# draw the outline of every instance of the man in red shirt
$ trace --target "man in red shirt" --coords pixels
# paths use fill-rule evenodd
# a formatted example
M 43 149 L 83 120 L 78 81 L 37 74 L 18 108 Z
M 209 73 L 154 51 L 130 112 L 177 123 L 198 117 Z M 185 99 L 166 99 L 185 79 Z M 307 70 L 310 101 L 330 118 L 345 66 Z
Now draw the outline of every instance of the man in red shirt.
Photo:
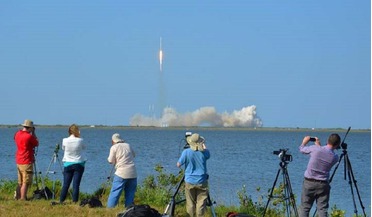
M 14 138 L 17 148 L 16 155 L 15 155 L 17 167 L 18 175 L 18 186 L 16 194 L 16 199 L 27 200 L 27 192 L 29 187 L 32 183 L 33 173 L 33 164 L 35 160 L 34 155 L 34 148 L 38 146 L 38 140 L 35 133 L 35 128 L 32 120 L 25 120 L 22 125 L 23 129 L 16 132 Z

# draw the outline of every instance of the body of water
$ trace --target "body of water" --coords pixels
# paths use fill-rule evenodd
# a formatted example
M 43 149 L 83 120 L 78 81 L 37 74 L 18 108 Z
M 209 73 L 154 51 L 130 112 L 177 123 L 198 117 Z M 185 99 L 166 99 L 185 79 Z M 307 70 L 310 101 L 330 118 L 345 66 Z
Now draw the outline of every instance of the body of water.
M 210 128 L 184 129 L 155 128 L 151 129 L 129 128 L 81 128 L 81 135 L 88 147 L 86 152 L 88 160 L 81 185 L 81 191 L 91 193 L 100 187 L 102 183 L 106 182 L 112 167 L 107 161 L 113 133 L 118 132 L 132 146 L 136 153 L 135 163 L 137 167 L 140 184 L 147 175 L 156 174 L 154 167 L 158 164 L 162 165 L 167 173 L 177 174 L 180 170 L 175 166 L 184 145 L 183 139 L 186 131 L 196 132 L 205 137 L 207 146 L 211 153 L 211 157 L 207 163 L 210 180 L 210 193 L 212 198 L 217 204 L 232 205 L 239 205 L 237 193 L 245 186 L 247 193 L 256 202 L 260 195 L 267 196 L 268 190 L 272 187 L 279 169 L 280 158 L 272 152 L 282 149 L 288 149 L 287 154 L 292 155 L 292 161 L 288 163 L 287 168 L 293 192 L 296 196 L 297 205 L 299 206 L 303 176 L 309 157 L 299 153 L 298 148 L 302 141 L 303 137 L 307 135 L 319 137 L 324 146 L 331 131 L 295 130 L 296 129 L 282 130 L 209 129 Z M 354 212 L 353 194 L 359 215 L 363 213 L 354 183 L 356 184 L 367 215 L 371 215 L 371 141 L 370 132 L 355 132 L 351 129 L 345 141 L 348 145 L 346 150 L 338 149 L 337 154 L 346 153 L 351 163 L 355 180 L 351 180 L 352 189 L 347 176 L 344 180 L 345 162 L 341 161 L 332 181 L 330 207 L 336 204 L 338 208 L 347 211 L 346 216 L 351 216 Z M 52 179 L 63 180 L 58 163 L 52 162 L 56 145 L 61 143 L 63 138 L 68 136 L 67 128 L 38 128 L 37 133 L 40 144 L 37 154 L 37 166 L 44 177 L 49 166 L 58 173 L 47 175 Z M 1 151 L 0 164 L 3 168 L 0 172 L 0 179 L 17 180 L 14 154 L 16 150 L 13 137 L 18 128 L 0 128 L 0 141 Z M 346 130 L 336 131 L 344 139 Z M 59 150 L 58 159 L 62 160 L 63 152 Z M 263 197 L 264 203 L 265 205 L 268 197 Z M 282 176 L 279 176 L 278 183 L 282 181 Z M 261 191 L 257 192 L 258 187 Z

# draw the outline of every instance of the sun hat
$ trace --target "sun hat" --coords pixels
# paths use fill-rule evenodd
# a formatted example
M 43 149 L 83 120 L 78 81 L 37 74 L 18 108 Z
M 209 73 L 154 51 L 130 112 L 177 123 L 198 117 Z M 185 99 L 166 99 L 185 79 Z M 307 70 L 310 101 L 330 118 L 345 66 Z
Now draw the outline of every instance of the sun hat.
M 26 119 L 22 125 L 23 127 L 27 127 L 31 128 L 34 127 L 33 121 Z
M 192 134 L 193 135 L 187 137 L 187 142 L 190 146 L 191 149 L 195 151 L 197 150 L 202 151 L 203 151 L 203 146 L 202 146 L 205 140 L 204 137 L 201 136 L 197 133 L 196 133 Z
M 124 140 L 120 138 L 120 134 L 118 133 L 116 133 L 112 135 L 112 140 L 115 144 L 116 143 L 124 142 Z

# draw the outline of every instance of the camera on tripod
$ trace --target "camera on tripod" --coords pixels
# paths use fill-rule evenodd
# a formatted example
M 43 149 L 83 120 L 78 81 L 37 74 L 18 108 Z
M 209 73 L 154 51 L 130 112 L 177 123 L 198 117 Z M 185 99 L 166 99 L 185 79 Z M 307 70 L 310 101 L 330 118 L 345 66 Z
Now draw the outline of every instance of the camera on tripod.
M 280 149 L 277 151 L 273 151 L 274 156 L 275 155 L 279 155 L 278 156 L 281 160 L 283 162 L 291 162 L 292 160 L 292 155 L 285 153 L 289 150 L 287 149 Z
M 342 142 L 336 149 L 337 149 L 337 150 L 342 148 L 344 150 L 348 149 L 347 148 L 347 143 Z
M 184 149 L 190 148 L 190 146 L 187 141 L 187 137 L 191 136 L 192 134 L 192 132 L 186 132 L 185 135 L 185 139 L 184 139 L 186 143 L 183 148 Z
M 58 153 L 59 149 L 60 149 L 60 145 L 57 143 L 55 147 L 54 153 Z
M 341 146 L 342 149 L 347 149 L 347 143 L 342 142 L 340 146 L 339 147 Z

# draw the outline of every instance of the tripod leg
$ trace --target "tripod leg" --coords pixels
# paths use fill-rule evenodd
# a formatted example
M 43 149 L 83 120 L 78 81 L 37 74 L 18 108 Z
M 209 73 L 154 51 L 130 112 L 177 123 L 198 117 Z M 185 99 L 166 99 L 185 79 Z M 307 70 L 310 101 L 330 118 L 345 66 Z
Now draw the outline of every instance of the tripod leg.
M 37 197 L 37 199 L 41 199 L 42 195 L 40 194 L 44 194 L 44 197 L 48 199 L 48 196 L 45 190 L 45 186 L 44 181 L 42 177 L 38 177 L 38 174 L 42 175 L 41 174 L 41 172 L 38 172 L 37 168 L 36 159 L 35 162 L 33 164 L 35 177 L 33 178 L 35 178 L 36 190 L 36 194 L 34 194 L 34 197 Z M 42 189 L 39 188 L 39 178 L 41 182 L 42 187 L 41 185 L 41 187 Z M 44 191 L 41 191 L 42 190 Z
M 335 173 L 337 170 L 339 166 L 341 161 L 343 158 L 345 154 L 343 152 L 340 156 L 339 160 L 334 170 L 333 171 L 333 172 L 329 180 L 329 183 L 331 183 L 335 174 Z
M 52 198 L 55 199 L 56 197 L 56 177 L 55 177 L 57 173 L 57 168 L 56 164 L 58 163 L 59 168 L 60 170 L 60 172 L 63 176 L 63 168 L 61 160 L 59 159 L 58 152 L 55 151 L 53 154 L 52 158 L 48 167 L 46 174 L 52 174 L 54 175 L 53 179 L 52 188 Z M 69 192 L 71 197 L 72 197 L 72 194 L 70 190 Z
M 288 188 L 287 177 L 285 171 L 283 173 L 283 186 L 284 190 L 283 188 L 284 194 L 284 202 L 287 215 L 289 217 L 290 215 L 291 210 L 290 209 L 290 193 Z
M 286 168 L 285 169 L 285 186 L 287 194 L 286 197 L 288 197 L 289 203 L 289 205 L 292 205 L 292 208 L 296 217 L 298 217 L 299 216 L 297 208 L 296 203 L 293 192 L 291 185 L 291 184 L 288 172 Z M 287 208 L 288 214 L 290 214 L 290 209 Z
M 265 217 L 266 212 L 271 199 L 273 195 L 273 192 L 277 182 L 281 169 L 278 169 L 278 171 L 274 182 L 269 195 L 268 197 L 268 201 L 267 201 L 263 215 L 263 217 Z
M 171 200 L 168 204 L 163 214 L 163 216 L 166 216 L 171 206 L 173 206 L 174 201 L 171 199 Z
M 363 211 L 364 216 L 366 216 L 365 209 L 365 208 L 361 200 L 361 199 L 360 195 L 359 190 L 356 183 L 358 182 L 355 179 L 352 169 L 351 163 L 347 155 L 346 155 L 345 159 L 346 159 L 347 166 L 347 170 L 349 181 L 349 183 L 351 191 L 354 207 L 354 213 L 358 216 L 357 212 L 358 214 L 356 203 L 354 198 L 353 183 L 356 190 L 360 204 L 361 207 Z
M 183 184 L 185 176 L 184 175 L 178 184 L 174 194 L 173 195 L 171 199 L 164 212 L 164 215 L 168 214 L 169 211 L 169 214 L 170 212 L 169 217 L 173 217 L 174 215 L 175 209 L 176 203 L 177 205 L 176 198 L 176 197 L 182 184 Z
M 209 207 L 210 206 L 212 214 L 212 217 L 216 217 L 215 211 L 213 206 L 213 202 L 212 202 L 210 197 L 209 190 L 208 190 L 207 194 L 208 194 L 207 198 L 208 202 Z
M 55 155 L 54 153 L 49 164 L 45 173 L 44 180 L 44 184 L 47 180 L 48 176 L 48 174 L 55 174 L 55 173 L 54 169 L 52 172 L 51 168 L 53 164 L 54 165 L 56 158 L 55 159 Z M 55 181 L 53 181 L 52 192 L 51 198 L 49 198 L 49 197 L 46 193 L 46 191 L 45 191 L 45 195 L 47 199 L 55 199 Z M 45 186 L 44 185 L 44 190 L 45 190 Z
M 345 152 L 343 152 L 340 156 L 335 168 L 333 171 L 332 175 L 330 176 L 329 183 L 331 183 L 336 172 L 342 160 L 343 158 L 344 160 Z M 315 210 L 313 214 L 313 217 L 315 217 L 317 212 L 317 208 L 315 208 Z M 345 171 L 345 168 L 344 169 Z

